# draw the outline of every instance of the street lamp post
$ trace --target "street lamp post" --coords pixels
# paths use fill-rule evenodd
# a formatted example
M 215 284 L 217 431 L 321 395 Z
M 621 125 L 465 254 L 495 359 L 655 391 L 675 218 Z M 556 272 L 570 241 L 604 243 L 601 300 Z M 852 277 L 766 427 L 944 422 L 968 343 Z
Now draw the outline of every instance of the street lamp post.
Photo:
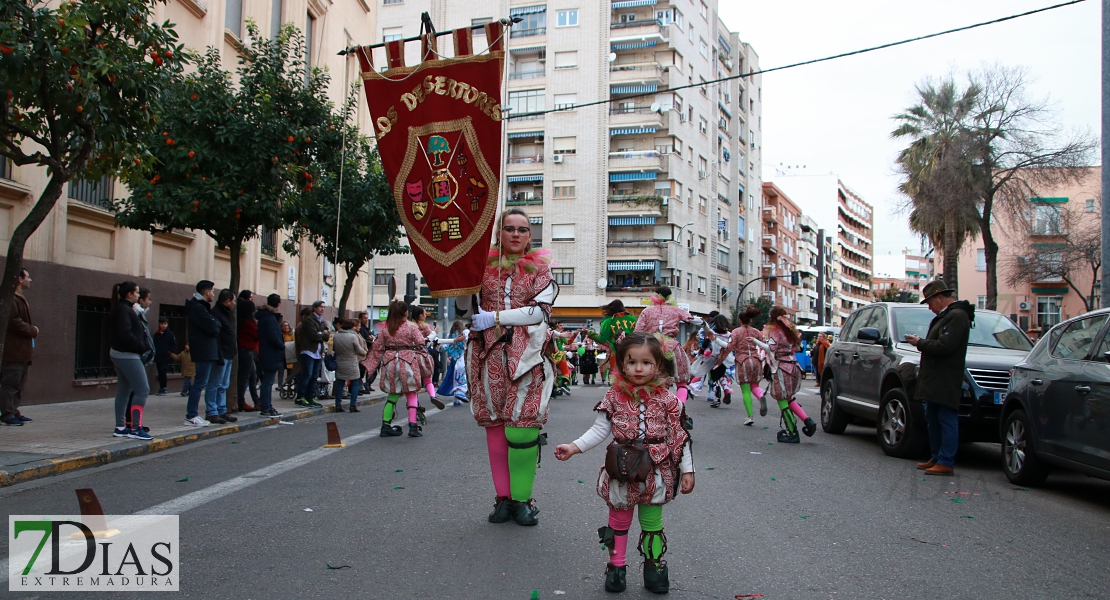
M 681 238 L 683 230 L 687 227 L 695 225 L 695 221 L 689 221 L 688 223 L 679 227 L 678 232 L 677 240 L 672 237 L 671 241 L 675 243 L 677 246 L 681 247 Z M 671 265 L 672 275 L 675 270 L 678 260 L 678 251 L 676 251 L 674 260 Z M 672 229 L 678 224 L 672 223 L 667 223 Z M 681 285 L 677 282 L 673 283 L 676 288 Z

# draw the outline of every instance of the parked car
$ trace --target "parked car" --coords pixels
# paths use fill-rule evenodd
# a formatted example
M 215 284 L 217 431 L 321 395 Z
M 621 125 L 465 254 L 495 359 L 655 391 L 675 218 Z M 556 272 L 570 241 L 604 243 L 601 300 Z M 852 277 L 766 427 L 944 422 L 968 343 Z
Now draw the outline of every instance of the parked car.
M 1015 367 L 1010 390 L 1003 405 L 1000 432 L 1002 439 L 1002 460 L 1005 474 L 1012 483 L 1023 485 L 1039 485 L 1048 476 L 1051 465 L 1068 468 L 1102 479 L 1110 479 L 1110 325 L 1110 309 L 1102 309 L 1072 319 L 1058 325 L 1039 341 L 1027 358 Z
M 927 447 L 923 403 L 914 399 L 920 354 L 916 348 L 902 340 L 907 333 L 925 337 L 934 314 L 924 305 L 893 303 L 875 303 L 859 309 L 844 324 L 839 338 L 826 352 L 821 391 L 821 426 L 826 433 L 841 434 L 851 420 L 875 425 L 881 448 L 888 455 L 900 457 L 919 457 Z M 1009 386 L 1011 369 L 1034 347 L 1028 337 L 1006 317 L 994 311 L 977 310 L 969 340 L 962 397 L 958 411 L 960 442 L 999 442 L 999 419 L 1004 398 Z

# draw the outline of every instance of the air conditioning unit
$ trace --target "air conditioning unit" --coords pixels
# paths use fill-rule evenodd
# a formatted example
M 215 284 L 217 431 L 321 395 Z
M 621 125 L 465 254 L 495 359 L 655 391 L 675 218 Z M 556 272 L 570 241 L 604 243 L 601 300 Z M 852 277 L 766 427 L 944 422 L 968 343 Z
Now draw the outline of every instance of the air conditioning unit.
M 562 163 L 564 160 L 564 156 L 561 154 L 556 154 L 552 156 L 552 162 L 555 163 Z
M 699 169 L 699 173 L 698 175 L 700 180 L 703 180 L 707 178 L 707 173 L 704 171 L 700 171 Z
M 1019 310 L 1022 311 L 1030 311 L 1032 307 L 1031 303 L 1026 301 L 1022 301 L 1024 302 L 1019 302 Z
M 688 253 L 690 257 L 696 256 L 698 252 L 696 247 L 691 247 L 689 248 L 688 249 Z
M 679 119 L 680 123 L 684 123 L 687 121 L 687 117 L 685 113 L 680 112 L 679 115 Z

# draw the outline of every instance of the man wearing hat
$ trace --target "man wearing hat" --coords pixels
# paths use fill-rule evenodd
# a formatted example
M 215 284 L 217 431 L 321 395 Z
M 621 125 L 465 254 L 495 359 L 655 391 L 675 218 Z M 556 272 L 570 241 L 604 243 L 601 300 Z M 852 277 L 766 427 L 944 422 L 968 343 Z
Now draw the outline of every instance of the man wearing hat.
M 315 400 L 316 383 L 319 376 L 324 352 L 324 345 L 330 337 L 330 332 L 323 320 L 324 302 L 318 299 L 312 305 L 312 309 L 308 314 L 304 315 L 295 333 L 295 345 L 297 354 L 299 358 L 301 371 L 300 391 L 296 404 L 300 406 L 313 407 L 321 407 Z
M 956 300 L 951 289 L 939 278 L 924 286 L 922 303 L 937 315 L 931 322 L 925 339 L 915 335 L 905 335 L 905 341 L 919 349 L 921 356 L 915 395 L 916 399 L 925 403 L 925 414 L 931 457 L 928 462 L 918 464 L 917 468 L 929 475 L 952 476 L 958 441 L 958 420 L 957 413 L 964 379 L 965 361 L 971 325 L 974 318 L 974 307 L 969 302 Z

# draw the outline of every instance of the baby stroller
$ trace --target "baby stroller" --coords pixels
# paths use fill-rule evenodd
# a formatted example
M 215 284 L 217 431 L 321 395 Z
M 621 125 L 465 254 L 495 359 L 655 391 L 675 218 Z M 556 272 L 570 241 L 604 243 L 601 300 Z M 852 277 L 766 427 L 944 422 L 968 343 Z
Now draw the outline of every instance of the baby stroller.
M 279 398 L 287 400 L 295 399 L 296 393 L 296 379 L 291 373 L 286 376 L 284 381 L 279 387 Z

